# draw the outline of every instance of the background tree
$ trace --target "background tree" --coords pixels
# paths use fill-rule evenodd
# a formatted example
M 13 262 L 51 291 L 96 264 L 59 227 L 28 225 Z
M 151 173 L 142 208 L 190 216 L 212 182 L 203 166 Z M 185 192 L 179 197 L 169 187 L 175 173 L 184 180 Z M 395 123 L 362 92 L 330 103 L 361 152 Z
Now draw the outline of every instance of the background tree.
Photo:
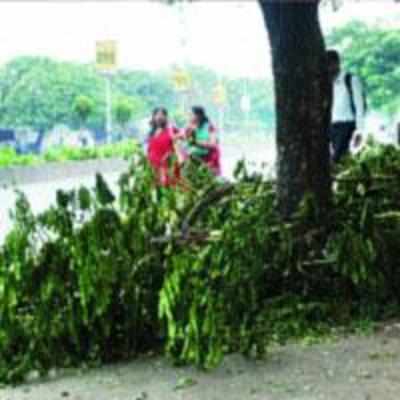
M 122 129 L 126 129 L 127 124 L 135 117 L 143 116 L 143 112 L 145 109 L 145 104 L 138 98 L 119 97 L 113 107 L 113 111 L 115 120 L 119 124 Z
M 342 54 L 345 69 L 359 75 L 363 80 L 366 86 L 368 94 L 368 100 L 372 108 L 391 113 L 398 111 L 400 103 L 400 30 L 368 25 L 361 22 L 352 22 L 342 27 L 334 30 L 327 38 L 327 42 L 329 46 L 339 49 Z
M 26 126 L 38 130 L 47 130 L 58 124 L 73 126 L 79 126 L 80 120 L 72 107 L 78 96 L 87 96 L 97 105 L 85 123 L 89 129 L 100 130 L 104 129 L 105 106 L 104 81 L 93 66 L 67 62 L 59 62 L 48 58 L 34 57 L 18 57 L 0 68 L 0 125 L 12 128 Z M 221 76 L 211 69 L 199 66 L 189 65 L 188 70 L 193 82 L 189 98 L 190 103 L 200 103 L 206 107 L 212 119 L 217 121 L 218 109 L 212 98 L 213 91 L 218 81 L 223 80 L 227 93 L 227 102 L 225 107 L 226 121 L 229 121 L 227 134 L 231 132 L 239 133 L 245 129 L 244 118 L 240 105 L 240 101 L 245 84 L 252 102 L 250 117 L 255 126 L 262 127 L 271 135 L 275 119 L 271 82 L 260 79 L 251 80 Z M 112 80 L 114 98 L 128 100 L 134 107 L 132 119 L 137 120 L 146 117 L 155 106 L 164 105 L 170 110 L 172 116 L 177 116 L 181 125 L 187 121 L 187 115 L 180 113 L 179 93 L 175 91 L 172 78 L 173 67 L 157 72 L 149 72 L 137 70 L 125 70 L 117 71 Z
M 14 128 L 24 126 L 28 126 L 36 130 L 49 130 L 56 124 L 78 125 L 79 122 L 73 108 L 76 98 L 81 95 L 86 96 L 94 100 L 97 106 L 87 122 L 88 127 L 99 129 L 104 125 L 104 82 L 98 75 L 93 67 L 84 65 L 55 61 L 48 58 L 34 57 L 20 57 L 13 60 L 0 69 L 0 125 Z
M 176 107 L 177 103 L 176 93 L 175 92 L 172 83 L 169 78 L 169 71 L 167 70 L 158 72 L 136 71 L 124 70 L 118 72 L 114 77 L 113 81 L 114 89 L 123 96 L 141 98 L 146 104 L 146 108 L 148 112 L 161 104 L 165 105 L 172 109 Z
M 226 80 L 227 98 L 228 100 L 225 109 L 227 126 L 242 126 L 242 134 L 250 134 L 262 131 L 266 136 L 275 130 L 275 111 L 273 83 L 270 79 L 266 80 L 243 78 L 239 79 L 230 79 Z M 243 111 L 241 105 L 242 97 L 246 94 L 249 98 L 251 103 L 251 107 L 247 116 Z
M 80 95 L 75 100 L 73 107 L 74 112 L 77 116 L 80 122 L 80 124 L 81 128 L 85 124 L 89 117 L 93 112 L 95 108 L 95 105 L 92 99 L 86 96 Z

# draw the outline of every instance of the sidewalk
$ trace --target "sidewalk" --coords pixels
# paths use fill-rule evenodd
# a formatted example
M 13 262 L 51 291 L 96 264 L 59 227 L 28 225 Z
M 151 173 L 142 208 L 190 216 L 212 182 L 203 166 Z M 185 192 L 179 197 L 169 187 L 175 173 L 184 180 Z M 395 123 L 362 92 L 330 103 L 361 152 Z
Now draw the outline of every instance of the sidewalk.
M 191 368 L 174 368 L 164 359 L 147 359 L 137 360 L 125 365 L 116 365 L 84 372 L 72 371 L 55 374 L 48 382 L 33 383 L 15 388 L 0 389 L 0 400 L 53 400 L 60 399 L 85 400 L 286 400 L 400 400 L 400 338 L 382 334 L 371 337 L 352 337 L 335 343 L 304 347 L 300 345 L 285 346 L 272 351 L 265 361 L 246 360 L 238 355 L 229 356 L 217 370 L 207 373 Z

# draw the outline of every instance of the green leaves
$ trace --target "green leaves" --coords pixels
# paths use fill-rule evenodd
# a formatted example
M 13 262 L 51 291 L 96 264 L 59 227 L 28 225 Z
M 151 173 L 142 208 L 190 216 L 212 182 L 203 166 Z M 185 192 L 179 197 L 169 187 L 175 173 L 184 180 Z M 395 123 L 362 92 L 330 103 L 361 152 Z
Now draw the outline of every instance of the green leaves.
M 158 204 L 148 201 L 152 190 L 146 164 L 141 164 L 143 177 L 135 178 L 136 186 L 128 191 L 138 201 L 138 193 L 143 200 L 130 203 L 131 217 L 118 212 L 112 207 L 115 195 L 103 178 L 98 176 L 94 192 L 82 187 L 76 192 L 58 191 L 56 205 L 38 216 L 34 216 L 25 197 L 20 194 L 14 216 L 15 225 L 0 250 L 0 293 L 2 300 L 0 307 L 0 382 L 21 381 L 30 370 L 46 371 L 52 367 L 61 367 L 126 358 L 149 349 L 157 342 L 160 328 L 157 315 L 158 307 L 158 297 L 163 275 L 161 249 L 148 247 L 148 234 L 153 230 L 160 230 L 163 225 L 163 220 L 156 220 L 159 213 Z
M 95 104 L 93 100 L 89 97 L 88 96 L 80 95 L 81 96 L 77 96 L 74 102 L 73 107 L 73 111 L 75 112 L 79 119 L 82 124 L 86 122 L 89 117 L 93 112 L 95 108 Z
M 145 103 L 141 100 L 137 98 L 131 98 L 124 96 L 120 96 L 117 100 L 113 106 L 113 110 L 116 122 L 123 127 L 127 125 L 133 116 L 143 115 L 143 112 L 145 107 Z
M 101 175 L 100 174 L 96 174 L 96 181 L 95 188 L 96 198 L 99 203 L 101 206 L 105 206 L 111 204 L 115 201 L 115 197 Z
M 131 159 L 137 155 L 139 145 L 134 140 L 125 140 L 117 143 L 99 146 L 92 148 L 84 148 L 62 147 L 53 148 L 41 155 L 21 155 L 16 153 L 15 150 L 7 148 L 0 148 L 0 168 L 19 166 L 28 166 L 42 164 L 48 162 L 81 161 L 95 159 L 103 159 L 116 158 Z
M 397 148 L 370 144 L 366 150 L 339 168 L 330 227 L 320 226 L 312 198 L 307 197 L 293 220 L 283 224 L 276 209 L 276 195 L 273 183 L 264 181 L 261 177 L 250 177 L 242 167 L 234 185 L 218 183 L 213 176 L 189 166 L 187 177 L 189 190 L 159 188 L 143 156 L 138 153 L 131 168 L 121 177 L 117 192 L 98 174 L 94 190 L 82 187 L 75 191 L 58 191 L 56 205 L 37 216 L 33 214 L 26 197 L 20 194 L 13 214 L 14 226 L 0 251 L 0 382 L 21 381 L 30 370 L 37 370 L 44 374 L 51 368 L 121 360 L 158 347 L 161 337 L 167 353 L 177 364 L 191 363 L 205 369 L 217 366 L 225 354 L 232 352 L 262 356 L 270 343 L 282 343 L 293 338 L 305 338 L 313 341 L 327 326 L 355 318 L 380 317 L 389 304 L 399 300 L 400 276 L 398 265 L 400 253 L 400 153 Z
M 400 88 L 399 71 L 400 59 L 398 49 L 400 45 L 400 34 L 398 30 L 380 26 L 370 26 L 361 22 L 356 23 L 354 21 L 340 28 L 335 30 L 328 36 L 327 40 L 329 45 L 341 50 L 344 64 L 346 69 L 360 76 L 367 85 L 367 92 L 369 100 L 375 108 L 392 113 L 396 113 L 396 107 L 400 100 L 399 96 Z
M 277 221 L 278 216 L 274 211 L 264 212 L 266 206 L 270 188 L 262 183 L 254 182 L 250 185 L 241 181 L 227 198 L 212 195 L 224 187 L 206 184 L 204 190 L 198 192 L 202 194 L 201 200 L 192 210 L 200 210 L 200 205 L 207 199 L 208 208 L 201 207 L 201 211 L 187 213 L 183 215 L 191 215 L 191 229 L 206 229 L 209 234 L 207 242 L 201 245 L 188 243 L 183 247 L 178 247 L 166 260 L 167 272 L 160 295 L 160 315 L 168 327 L 167 351 L 170 356 L 180 363 L 192 363 L 205 368 L 216 367 L 226 352 L 237 351 L 248 353 L 253 346 L 258 346 L 262 341 L 256 331 L 259 327 L 255 322 L 257 311 L 262 308 L 265 283 L 262 278 L 264 271 L 264 252 L 269 235 L 264 218 L 270 217 L 270 223 Z M 242 196 L 250 200 L 256 193 L 261 196 L 250 205 L 244 207 Z M 272 236 L 269 245 L 274 246 Z M 215 203 L 209 204 L 213 198 Z
M 0 69 L 0 125 L 12 127 L 30 127 L 36 131 L 42 130 L 47 131 L 56 125 L 61 124 L 76 128 L 82 124 L 92 130 L 104 130 L 105 122 L 105 85 L 103 77 L 97 72 L 93 65 L 85 65 L 68 62 L 62 62 L 42 57 L 17 57 Z M 188 65 L 187 70 L 193 83 L 191 90 L 193 98 L 198 98 L 211 115 L 218 115 L 218 108 L 214 100 L 215 89 L 222 78 L 227 93 L 226 120 L 238 136 L 252 132 L 272 132 L 274 127 L 274 106 L 272 82 L 264 79 L 253 79 L 222 77 L 214 71 L 203 67 Z M 175 90 L 172 78 L 175 68 L 170 68 L 159 72 L 150 72 L 124 69 L 115 72 L 112 78 L 113 108 L 113 118 L 125 131 L 129 122 L 133 120 L 137 122 L 147 118 L 153 108 L 159 106 L 160 100 L 171 112 L 171 117 L 179 126 L 183 127 L 187 119 L 181 110 L 179 93 Z M 247 118 L 243 118 L 242 101 L 244 87 L 253 104 Z
M 91 200 L 91 196 L 90 192 L 87 188 L 83 187 L 81 187 L 78 192 L 79 206 L 81 210 L 86 211 L 90 209 L 92 201 Z

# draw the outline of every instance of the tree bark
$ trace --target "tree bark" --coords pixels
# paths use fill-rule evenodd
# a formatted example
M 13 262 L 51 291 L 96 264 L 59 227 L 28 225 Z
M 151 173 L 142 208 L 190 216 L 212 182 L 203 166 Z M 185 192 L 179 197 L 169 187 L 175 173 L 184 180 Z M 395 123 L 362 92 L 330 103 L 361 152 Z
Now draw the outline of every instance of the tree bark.
M 319 0 L 259 0 L 271 44 L 276 103 L 277 126 L 278 178 L 278 194 L 280 210 L 284 218 L 288 218 L 295 212 L 307 192 L 314 197 L 318 210 L 324 215 L 329 211 L 332 192 L 328 135 L 332 98 L 332 86 L 329 81 L 325 53 L 325 45 L 319 21 L 318 10 Z

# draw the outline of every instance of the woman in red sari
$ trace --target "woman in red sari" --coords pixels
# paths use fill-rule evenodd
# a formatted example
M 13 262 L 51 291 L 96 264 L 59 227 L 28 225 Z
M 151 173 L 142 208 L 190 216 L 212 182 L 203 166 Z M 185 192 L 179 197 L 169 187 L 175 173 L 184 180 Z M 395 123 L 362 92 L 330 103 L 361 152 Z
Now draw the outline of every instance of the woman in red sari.
M 175 127 L 170 125 L 168 121 L 168 113 L 166 109 L 161 107 L 155 109 L 153 112 L 151 122 L 150 121 L 151 129 L 149 134 L 147 154 L 148 159 L 156 174 L 158 184 L 162 186 L 174 186 L 179 183 L 180 178 L 179 155 L 176 150 L 175 144 L 175 140 L 178 134 L 178 129 Z

